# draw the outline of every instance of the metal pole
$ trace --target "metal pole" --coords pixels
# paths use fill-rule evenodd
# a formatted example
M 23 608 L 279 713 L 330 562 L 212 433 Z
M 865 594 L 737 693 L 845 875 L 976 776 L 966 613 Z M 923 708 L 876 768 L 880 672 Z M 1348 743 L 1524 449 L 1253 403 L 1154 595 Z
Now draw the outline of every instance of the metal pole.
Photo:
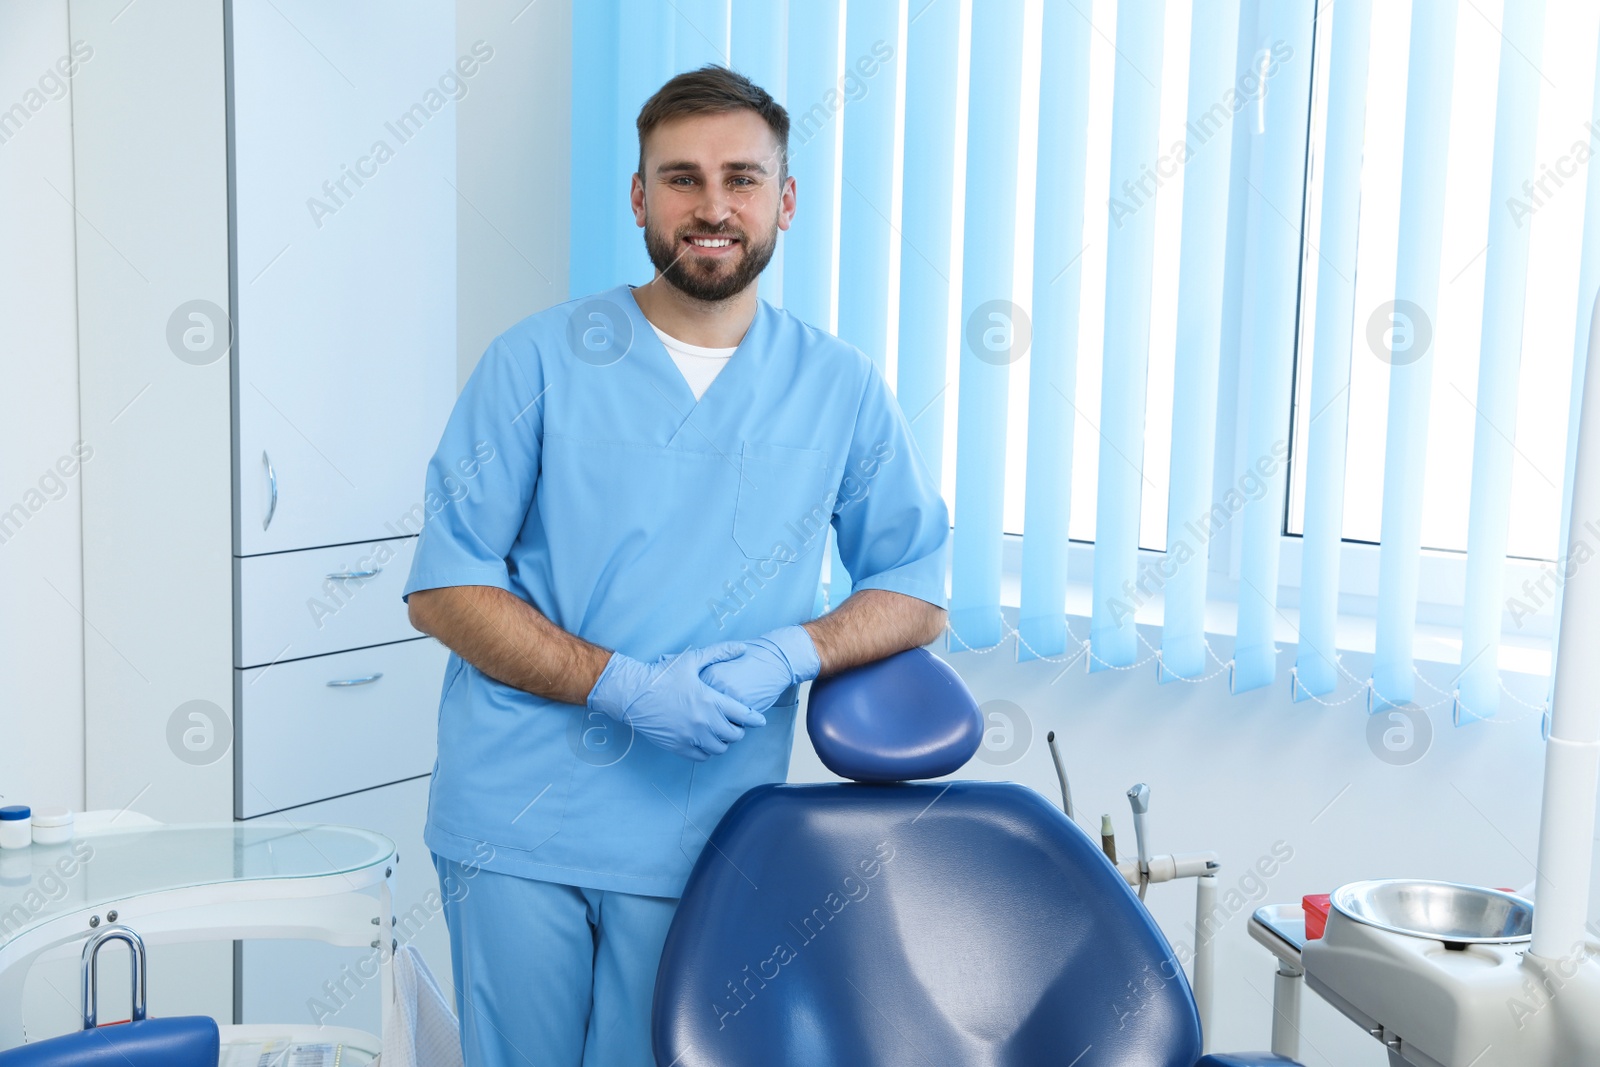
M 1301 991 L 1303 984 L 1303 970 L 1281 959 L 1274 980 L 1274 1009 L 1271 1040 L 1271 1051 L 1276 1055 L 1291 1059 L 1298 1059 L 1300 1042 L 1299 1027 Z
M 1215 968 L 1215 952 L 1209 920 L 1216 906 L 1217 882 L 1215 873 L 1197 876 L 1196 913 L 1195 929 L 1196 937 L 1193 983 L 1193 991 L 1202 1029 L 1202 1052 L 1209 1052 L 1211 1048 L 1213 1011 L 1213 995 Z

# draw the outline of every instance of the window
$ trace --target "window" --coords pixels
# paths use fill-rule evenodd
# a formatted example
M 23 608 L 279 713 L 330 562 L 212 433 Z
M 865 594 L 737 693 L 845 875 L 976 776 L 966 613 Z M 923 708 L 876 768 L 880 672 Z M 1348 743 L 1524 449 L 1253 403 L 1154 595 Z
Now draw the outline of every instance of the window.
M 1165 542 L 1183 168 L 1171 161 L 1173 146 L 1185 139 L 1191 5 L 1169 3 L 1164 27 L 1159 150 L 1150 167 L 1174 171 L 1162 178 L 1153 208 L 1157 212 L 1156 260 L 1152 309 L 1144 459 L 1145 481 L 1141 520 L 1141 546 L 1161 550 Z M 1095 535 L 1099 413 L 1107 232 L 1111 224 L 1109 183 L 1117 0 L 1094 0 L 1090 46 L 1090 120 L 1084 249 L 1081 254 L 1082 288 L 1069 534 L 1075 540 L 1093 542 Z M 1026 9 L 1018 201 L 1014 292 L 1025 307 L 1031 302 L 1033 289 L 1033 209 L 1038 197 L 1036 161 L 1038 122 L 1037 76 L 1043 59 L 1040 53 L 1042 4 L 1031 0 Z M 1005 530 L 1016 535 L 1023 533 L 1028 409 L 1028 364 L 1026 356 L 1011 366 L 1007 421 Z M 956 350 L 952 348 L 949 377 L 953 399 L 946 405 L 945 497 L 954 502 Z M 953 250 L 954 263 L 961 263 L 960 208 L 965 165 L 958 165 Z M 966 129 L 966 79 L 958 94 L 958 128 Z M 953 324 L 950 336 L 959 344 L 959 331 Z M 963 53 L 967 46 L 967 24 L 963 25 Z
M 1491 209 L 1513 212 L 1532 229 L 1515 448 L 1509 552 L 1518 557 L 1553 559 L 1557 552 L 1573 352 L 1591 101 L 1600 10 L 1581 0 L 1550 0 L 1547 13 L 1538 141 L 1539 181 L 1523 198 Z M 1439 322 L 1427 324 L 1436 354 L 1430 422 L 1423 544 L 1428 548 L 1465 552 L 1477 383 L 1477 339 L 1481 324 L 1501 22 L 1505 0 L 1472 0 L 1460 8 L 1452 108 L 1446 230 Z M 1362 195 L 1344 526 L 1347 541 L 1379 541 L 1388 392 L 1387 366 L 1367 341 L 1370 331 L 1390 328 L 1383 312 L 1393 298 L 1411 10 L 1410 0 L 1374 4 Z M 1069 535 L 1084 543 L 1094 541 L 1106 234 L 1109 225 L 1111 120 L 1117 0 L 1093 0 L 1090 56 L 1091 118 Z M 1146 411 L 1141 548 L 1165 549 L 1183 167 L 1178 165 L 1156 193 L 1157 231 Z M 1285 532 L 1298 536 L 1304 526 L 1304 450 L 1315 317 L 1322 124 L 1332 18 L 1319 19 L 1312 107 L 1311 168 L 1297 362 L 1293 454 Z M 1027 7 L 1015 290 L 1032 300 L 1033 204 L 1049 191 L 1036 188 L 1037 94 L 1042 4 L 1031 0 Z M 1185 139 L 1191 5 L 1167 4 L 1161 76 L 1161 152 Z M 1026 356 L 1011 367 L 1007 428 L 1005 530 L 1023 533 L 1028 381 Z M 955 498 L 958 305 L 953 301 L 944 472 L 946 499 Z M 959 143 L 952 262 L 960 270 L 964 143 Z M 963 67 L 957 126 L 966 129 L 966 84 Z M 963 17 L 963 53 L 970 29 L 970 10 Z
M 1600 12 L 1582 0 L 1549 0 L 1543 56 L 1534 57 L 1542 73 L 1538 138 L 1539 187 L 1510 204 L 1489 204 L 1498 68 L 1503 41 L 1499 27 L 1506 0 L 1470 0 L 1459 8 L 1438 322 L 1408 327 L 1430 331 L 1435 350 L 1422 539 L 1424 548 L 1466 551 L 1489 211 L 1509 211 L 1532 228 L 1516 426 L 1504 428 L 1515 444 L 1508 552 L 1512 556 L 1553 560 L 1558 550 L 1579 270 L 1596 42 Z M 1368 542 L 1379 541 L 1388 395 L 1387 364 L 1375 355 L 1369 335 L 1387 327 L 1386 302 L 1393 300 L 1411 6 L 1410 0 L 1373 4 L 1352 363 L 1343 537 Z M 1286 531 L 1298 535 L 1304 527 L 1304 436 L 1308 410 L 1315 302 L 1303 299 L 1296 395 L 1296 436 Z M 1307 235 L 1304 294 L 1314 293 L 1318 261 L 1314 210 Z M 1327 64 L 1319 64 L 1313 114 L 1313 145 L 1319 144 Z M 1320 203 L 1321 176 L 1313 151 L 1311 204 Z M 1326 50 L 1329 27 L 1319 26 L 1317 47 Z

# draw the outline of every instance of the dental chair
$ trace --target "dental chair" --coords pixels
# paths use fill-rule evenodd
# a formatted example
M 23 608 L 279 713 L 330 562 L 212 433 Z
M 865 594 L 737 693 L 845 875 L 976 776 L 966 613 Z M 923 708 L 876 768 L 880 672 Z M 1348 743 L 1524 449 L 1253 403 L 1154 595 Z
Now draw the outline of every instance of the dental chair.
M 920 1065 L 927 1067 L 1263 1067 L 1295 1063 L 1267 1053 L 1203 1056 L 1198 1014 L 1185 974 L 1161 931 L 1093 840 L 1038 793 L 1019 784 L 970 781 L 914 782 L 956 771 L 981 743 L 982 717 L 969 691 L 948 664 L 919 648 L 814 684 L 806 729 L 823 763 L 853 784 L 767 785 L 744 793 L 717 826 L 692 871 L 665 943 L 654 995 L 653 1043 L 659 1067 L 794 1067 Z

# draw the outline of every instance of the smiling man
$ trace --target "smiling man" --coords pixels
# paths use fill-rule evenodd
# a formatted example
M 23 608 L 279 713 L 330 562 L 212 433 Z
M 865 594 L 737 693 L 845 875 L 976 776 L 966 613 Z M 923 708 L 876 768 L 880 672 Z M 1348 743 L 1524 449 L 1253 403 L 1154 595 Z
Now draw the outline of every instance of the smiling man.
M 630 196 L 656 275 L 529 316 L 490 345 L 460 396 L 426 476 L 429 499 L 449 500 L 425 524 L 405 591 L 413 624 L 450 647 L 425 837 L 444 888 L 465 1059 L 472 1066 L 649 1067 L 651 998 L 662 944 L 686 878 L 721 815 L 749 787 L 786 778 L 801 683 L 932 641 L 942 631 L 948 514 L 892 394 L 865 354 L 758 298 L 757 279 L 796 216 L 797 182 L 787 174 L 788 115 L 766 92 L 730 70 L 711 66 L 672 78 L 638 115 L 640 157 Z M 831 612 L 812 618 L 830 526 L 854 591 Z

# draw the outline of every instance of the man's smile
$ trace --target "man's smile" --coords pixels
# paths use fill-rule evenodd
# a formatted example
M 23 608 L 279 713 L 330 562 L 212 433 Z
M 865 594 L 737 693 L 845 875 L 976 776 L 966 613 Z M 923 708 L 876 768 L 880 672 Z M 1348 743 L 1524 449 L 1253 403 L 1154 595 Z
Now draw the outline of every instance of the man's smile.
M 684 243 L 701 255 L 718 258 L 732 254 L 741 242 L 737 238 L 726 235 L 691 235 L 684 238 Z

